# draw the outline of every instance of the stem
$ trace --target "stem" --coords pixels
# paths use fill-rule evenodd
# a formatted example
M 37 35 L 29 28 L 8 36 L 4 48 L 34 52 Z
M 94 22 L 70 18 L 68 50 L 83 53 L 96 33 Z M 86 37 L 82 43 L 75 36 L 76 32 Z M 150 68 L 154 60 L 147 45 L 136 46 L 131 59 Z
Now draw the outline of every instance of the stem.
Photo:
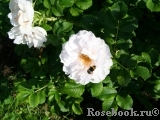
M 118 21 L 118 25 L 117 28 L 115 41 L 117 41 L 119 30 L 119 25 L 120 21 Z
M 43 18 L 46 19 L 48 21 L 55 21 L 59 18 L 51 17 L 49 18 Z
M 35 91 L 35 93 L 47 87 L 49 85 L 45 85 L 45 86 Z
M 114 40 L 115 44 L 118 38 L 119 29 L 119 25 L 120 21 L 118 21 L 118 25 L 116 31 L 115 42 Z M 116 51 L 116 43 L 114 46 L 114 50 Z
M 124 69 L 127 71 L 129 70 L 126 68 L 120 63 L 116 60 L 119 65 Z
M 65 115 L 62 117 L 68 120 L 70 119 L 66 117 L 70 114 L 70 113 L 71 112 L 67 113 L 67 115 Z

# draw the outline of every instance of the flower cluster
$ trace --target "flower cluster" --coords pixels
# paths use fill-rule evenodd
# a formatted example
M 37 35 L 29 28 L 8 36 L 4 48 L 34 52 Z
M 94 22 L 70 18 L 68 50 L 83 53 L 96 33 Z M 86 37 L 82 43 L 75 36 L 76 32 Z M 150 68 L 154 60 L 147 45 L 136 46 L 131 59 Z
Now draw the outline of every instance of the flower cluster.
M 37 48 L 43 47 L 45 45 L 42 43 L 47 41 L 46 35 L 47 37 L 47 33 L 43 28 L 39 27 L 32 27 L 32 25 L 34 14 L 34 10 L 32 6 L 32 0 L 11 0 L 9 4 L 9 7 L 11 11 L 12 12 L 8 14 L 8 16 L 13 27 L 8 33 L 10 39 L 15 39 L 14 42 L 16 44 L 27 44 L 29 47 L 30 48 L 33 46 Z
M 113 63 L 111 58 L 112 58 L 109 47 L 102 39 L 96 37 L 92 32 L 84 30 L 82 30 L 75 34 L 70 36 L 69 41 L 63 44 L 63 48 L 61 53 L 60 56 L 61 61 L 64 65 L 63 67 L 63 71 L 72 79 L 77 83 L 79 83 L 85 85 L 89 83 L 90 82 L 94 83 L 98 83 L 105 79 L 106 75 L 108 75 L 110 71 L 110 67 L 111 67 Z M 8 16 L 13 27 L 8 33 L 10 39 L 14 39 L 14 43 L 17 44 L 27 44 L 30 48 L 33 46 L 37 48 L 43 47 L 44 46 L 43 42 L 47 41 L 46 37 L 47 33 L 46 32 L 43 28 L 39 27 L 32 27 L 32 25 L 34 14 L 34 10 L 32 6 L 32 1 L 30 0 L 11 0 L 9 4 L 9 7 L 11 11 L 12 12 L 8 14 Z
M 69 75 L 70 78 L 75 80 L 76 83 L 79 83 L 84 85 L 89 83 L 90 82 L 94 83 L 98 83 L 105 79 L 106 75 L 108 75 L 110 71 L 110 67 L 111 67 L 113 63 L 111 58 L 112 58 L 109 47 L 102 39 L 95 37 L 95 36 L 92 32 L 84 30 L 83 30 L 71 36 L 70 35 L 69 41 L 63 44 L 63 47 L 60 56 L 61 62 L 64 64 L 63 69 L 64 73 Z

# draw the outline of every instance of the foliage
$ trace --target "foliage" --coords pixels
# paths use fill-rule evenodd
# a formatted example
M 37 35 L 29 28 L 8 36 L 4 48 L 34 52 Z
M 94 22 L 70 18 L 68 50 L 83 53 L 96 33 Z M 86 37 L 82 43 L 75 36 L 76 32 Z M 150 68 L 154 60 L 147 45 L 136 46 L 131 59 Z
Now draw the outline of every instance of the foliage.
M 151 101 L 159 100 L 160 96 L 160 34 L 159 36 L 160 30 L 160 1 L 152 0 L 33 0 L 35 12 L 34 20 L 34 24 L 42 27 L 48 32 L 47 40 L 45 48 L 37 49 L 33 48 L 29 49 L 27 45 L 16 45 L 14 51 L 17 55 L 18 59 L 13 81 L 14 86 L 14 94 L 8 93 L 8 98 L 1 99 L 0 118 L 6 119 L 21 119 L 24 115 L 26 120 L 46 120 L 61 117 L 69 114 L 73 116 L 85 114 L 86 107 L 92 107 L 96 110 L 102 110 L 107 111 L 113 108 L 117 111 L 121 109 L 126 110 L 130 110 L 138 100 L 147 110 L 151 110 L 154 106 Z M 83 29 L 94 32 L 96 36 L 102 38 L 110 47 L 113 58 L 114 64 L 111 69 L 109 75 L 101 83 L 95 84 L 90 83 L 85 86 L 76 83 L 64 74 L 62 65 L 59 58 L 63 43 L 67 41 L 69 36 Z M 11 26 L 7 17 L 9 11 L 8 4 L 9 0 L 0 0 L 0 31 L 1 35 L 6 36 Z M 7 79 L 1 75 L 0 79 Z M 9 112 L 15 109 L 17 110 L 13 112 Z M 94 106 L 94 103 L 99 105 Z

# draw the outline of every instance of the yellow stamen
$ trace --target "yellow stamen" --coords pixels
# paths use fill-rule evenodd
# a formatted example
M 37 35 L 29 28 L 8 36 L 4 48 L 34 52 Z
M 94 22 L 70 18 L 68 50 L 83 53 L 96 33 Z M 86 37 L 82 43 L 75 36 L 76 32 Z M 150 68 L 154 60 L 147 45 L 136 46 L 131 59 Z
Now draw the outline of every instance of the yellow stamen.
M 80 53 L 79 58 L 80 60 L 84 66 L 90 66 L 92 62 L 92 58 L 91 60 L 87 55 L 81 54 Z

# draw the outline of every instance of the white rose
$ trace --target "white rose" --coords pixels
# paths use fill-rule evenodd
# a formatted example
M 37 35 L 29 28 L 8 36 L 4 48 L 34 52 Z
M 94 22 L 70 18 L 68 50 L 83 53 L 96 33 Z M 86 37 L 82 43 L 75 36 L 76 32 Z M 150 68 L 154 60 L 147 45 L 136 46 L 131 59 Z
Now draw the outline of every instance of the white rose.
M 44 47 L 43 41 L 44 42 L 48 41 L 47 40 L 46 35 L 47 37 L 47 33 L 43 28 L 39 27 L 29 27 L 25 28 L 21 26 L 15 26 L 17 27 L 13 27 L 8 33 L 10 39 L 15 39 L 14 42 L 16 44 L 27 44 L 29 47 L 30 49 L 33 45 L 36 48 Z
M 32 34 L 31 34 L 27 36 L 26 37 L 26 41 L 28 41 L 28 46 L 31 47 L 33 46 L 37 48 L 44 47 L 43 41 L 44 42 L 48 41 L 47 40 L 46 35 L 47 37 L 47 33 L 43 28 L 39 27 L 33 27 L 32 30 Z
M 30 0 L 11 0 L 9 4 L 9 7 L 11 11 L 12 12 L 8 14 L 8 16 L 12 25 L 15 26 L 20 26 L 27 27 L 32 25 L 32 23 L 34 15 L 34 10 L 32 6 L 32 1 Z
M 12 28 L 8 33 L 10 39 L 15 39 L 14 42 L 16 44 L 27 44 L 28 42 L 27 40 L 26 42 L 25 36 L 29 36 L 31 33 L 32 27 L 29 27 L 25 28 L 20 26 L 16 26 Z
M 60 56 L 61 61 L 64 65 L 63 67 L 63 71 L 67 74 L 68 74 L 71 79 L 75 80 L 76 83 L 79 83 L 84 85 L 89 83 L 90 82 L 94 83 L 98 83 L 105 79 L 106 75 L 108 75 L 110 71 L 110 67 L 111 67 L 113 63 L 111 58 L 112 56 L 110 52 L 109 46 L 106 44 L 105 44 L 104 40 L 95 37 L 95 35 L 91 32 L 84 30 L 83 30 L 73 35 L 69 38 L 69 41 L 63 44 L 63 47 Z

